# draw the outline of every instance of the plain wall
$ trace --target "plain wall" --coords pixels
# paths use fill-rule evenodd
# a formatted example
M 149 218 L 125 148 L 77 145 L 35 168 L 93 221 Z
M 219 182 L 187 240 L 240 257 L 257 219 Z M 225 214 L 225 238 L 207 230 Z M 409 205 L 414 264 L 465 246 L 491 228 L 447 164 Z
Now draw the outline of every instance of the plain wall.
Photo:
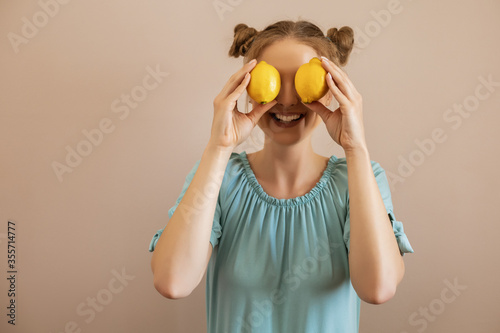
M 189 298 L 174 301 L 164 298 L 154 289 L 148 249 L 152 236 L 168 222 L 168 211 L 179 195 L 186 175 L 200 157 L 210 136 L 214 99 L 231 75 L 241 67 L 242 60 L 227 57 L 235 25 L 242 22 L 259 30 L 278 20 L 305 18 L 324 29 L 348 25 L 355 30 L 357 45 L 345 70 L 363 98 L 364 125 L 371 159 L 380 163 L 390 178 L 395 217 L 402 222 L 415 253 L 405 255 L 406 274 L 393 299 L 383 305 L 362 304 L 360 332 L 500 332 L 498 242 L 500 227 L 498 213 L 499 185 L 500 66 L 499 61 L 500 1 L 485 1 L 296 1 L 73 1 L 55 6 L 55 0 L 0 2 L 0 170 L 1 332 L 206 332 L 205 278 Z M 16 326 L 8 325 L 7 226 L 9 220 L 16 223 Z M 333 142 L 322 123 L 313 135 L 314 151 L 325 156 L 344 156 L 342 148 Z M 259 130 L 254 130 L 256 141 L 249 140 L 234 151 L 259 151 Z M 151 70 L 162 72 L 155 85 L 143 90 L 143 80 Z M 134 91 L 137 102 L 128 108 L 119 98 Z M 67 157 L 74 148 L 82 152 L 81 160 Z M 90 145 L 84 131 L 96 134 Z M 57 176 L 54 165 L 67 167 Z M 94 130 L 107 131 L 100 139 Z

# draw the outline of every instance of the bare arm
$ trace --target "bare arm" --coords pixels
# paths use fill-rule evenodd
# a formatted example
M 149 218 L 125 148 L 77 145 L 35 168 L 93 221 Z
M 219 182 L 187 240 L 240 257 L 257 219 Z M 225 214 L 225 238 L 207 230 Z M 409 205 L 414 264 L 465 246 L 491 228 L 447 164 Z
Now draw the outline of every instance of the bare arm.
M 158 240 L 151 261 L 151 265 L 154 276 L 154 286 L 165 297 L 174 299 L 188 296 L 200 282 L 206 270 L 213 246 L 209 243 L 219 190 L 214 194 L 213 187 L 220 188 L 224 174 L 232 149 L 224 149 L 209 143 L 204 151 L 197 170 L 189 186 L 175 211 Z
M 214 100 L 214 115 L 210 140 L 204 151 L 197 170 L 189 186 L 175 211 L 158 240 L 152 258 L 151 265 L 154 276 L 154 284 L 156 289 L 167 298 L 180 298 L 188 296 L 201 280 L 206 270 L 212 251 L 212 247 L 209 241 L 219 193 L 226 167 L 233 149 L 244 141 L 249 135 L 264 113 L 277 103 L 272 101 L 264 105 L 259 105 L 246 114 L 239 112 L 237 108 L 237 100 L 245 90 L 250 80 L 250 72 L 256 64 L 255 59 L 244 65 L 235 73 L 231 76 L 226 84 Z M 216 194 L 211 194 L 214 188 L 220 189 Z
M 359 150 L 346 152 L 346 157 L 348 172 L 348 182 L 350 207 L 350 244 L 349 263 L 351 282 L 359 297 L 370 304 L 381 304 L 394 296 L 396 289 L 404 274 L 404 263 L 376 180 L 374 176 L 368 152 L 365 148 Z

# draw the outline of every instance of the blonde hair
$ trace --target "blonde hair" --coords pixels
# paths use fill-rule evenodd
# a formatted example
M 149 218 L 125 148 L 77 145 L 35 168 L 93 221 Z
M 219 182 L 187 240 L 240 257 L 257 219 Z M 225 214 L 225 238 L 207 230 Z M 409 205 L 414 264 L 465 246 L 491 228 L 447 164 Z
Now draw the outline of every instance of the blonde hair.
M 229 51 L 229 56 L 236 58 L 240 56 L 244 56 L 244 63 L 258 57 L 262 50 L 274 42 L 287 38 L 291 38 L 303 44 L 310 46 L 321 56 L 325 56 L 333 61 L 340 67 L 344 66 L 347 63 L 354 44 L 354 33 L 352 27 L 344 26 L 339 29 L 335 28 L 329 28 L 325 36 L 318 26 L 308 21 L 301 20 L 297 21 L 283 20 L 270 25 L 260 32 L 253 28 L 241 23 L 236 25 L 234 29 L 234 39 Z

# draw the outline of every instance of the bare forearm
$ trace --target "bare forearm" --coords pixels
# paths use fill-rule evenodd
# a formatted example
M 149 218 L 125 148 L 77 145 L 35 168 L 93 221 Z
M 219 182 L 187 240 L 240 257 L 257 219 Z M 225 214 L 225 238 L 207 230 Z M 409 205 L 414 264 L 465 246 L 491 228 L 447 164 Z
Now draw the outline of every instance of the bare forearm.
M 404 264 L 397 243 L 371 164 L 367 148 L 346 153 L 348 177 L 350 220 L 350 242 L 349 265 L 352 284 L 360 298 L 370 303 L 378 304 L 384 302 L 392 297 L 404 273 Z
M 197 285 L 204 273 L 209 249 L 209 241 L 218 195 L 226 167 L 232 150 L 218 148 L 208 144 L 204 151 L 197 170 L 187 190 L 156 244 L 151 263 L 157 289 L 163 290 L 165 294 L 172 294 L 183 295 Z

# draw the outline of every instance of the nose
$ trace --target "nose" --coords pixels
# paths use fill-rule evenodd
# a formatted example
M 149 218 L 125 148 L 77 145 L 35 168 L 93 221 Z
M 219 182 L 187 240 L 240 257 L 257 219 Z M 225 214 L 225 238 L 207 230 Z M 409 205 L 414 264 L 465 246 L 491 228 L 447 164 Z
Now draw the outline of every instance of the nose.
M 281 106 L 285 108 L 292 107 L 298 104 L 299 100 L 299 97 L 296 91 L 294 84 L 294 80 L 293 78 L 284 80 L 282 78 L 280 90 L 276 98 L 276 100 Z

